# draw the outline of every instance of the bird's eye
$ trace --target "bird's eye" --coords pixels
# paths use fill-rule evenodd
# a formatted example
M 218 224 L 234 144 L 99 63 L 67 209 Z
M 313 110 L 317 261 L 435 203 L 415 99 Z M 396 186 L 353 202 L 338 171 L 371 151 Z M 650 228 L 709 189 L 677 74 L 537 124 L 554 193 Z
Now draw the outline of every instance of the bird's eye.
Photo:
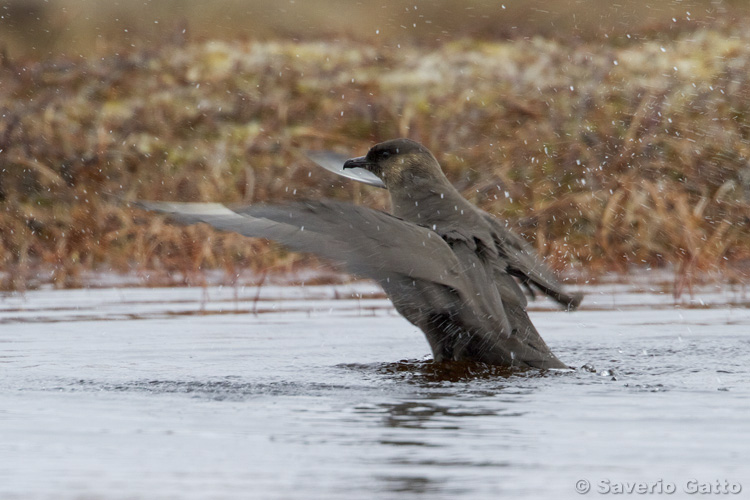
M 390 156 L 390 152 L 388 151 L 382 151 L 380 155 L 382 159 L 385 159 L 389 157 Z

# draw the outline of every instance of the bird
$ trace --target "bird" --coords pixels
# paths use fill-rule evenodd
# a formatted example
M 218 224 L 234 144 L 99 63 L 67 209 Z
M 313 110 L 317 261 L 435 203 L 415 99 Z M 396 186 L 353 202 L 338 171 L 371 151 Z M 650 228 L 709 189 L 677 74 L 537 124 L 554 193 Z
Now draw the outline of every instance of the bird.
M 446 177 L 432 153 L 419 143 L 406 139 L 396 139 L 375 145 L 366 156 L 349 159 L 331 151 L 306 151 L 306 156 L 317 165 L 338 175 L 372 186 L 388 189 L 391 199 L 392 213 L 405 220 L 431 227 L 442 235 L 451 238 L 450 232 L 459 233 L 469 227 L 474 235 L 479 235 L 482 241 L 492 240 L 500 253 L 507 261 L 507 267 L 504 272 L 515 277 L 533 300 L 537 297 L 537 291 L 550 297 L 568 311 L 576 310 L 584 298 L 582 293 L 567 293 L 553 272 L 536 254 L 532 247 L 497 218 L 473 205 L 460 194 Z M 390 188 L 374 171 L 399 171 L 398 166 L 404 161 L 416 165 L 405 170 L 411 175 L 418 171 L 425 172 L 430 179 L 429 186 L 416 182 L 411 183 L 391 182 Z M 396 162 L 397 166 L 385 166 L 390 162 Z
M 398 312 L 425 334 L 435 362 L 474 362 L 517 368 L 564 369 L 569 367 L 554 355 L 531 322 L 526 310 L 527 302 L 521 286 L 535 286 L 572 309 L 579 304 L 582 296 L 565 294 L 551 272 L 538 261 L 523 240 L 509 231 L 496 219 L 464 199 L 446 178 L 433 154 L 419 143 L 406 139 L 395 139 L 374 145 L 365 156 L 347 160 L 343 165 L 346 170 L 360 169 L 374 175 L 388 189 L 392 204 L 392 214 L 366 207 L 328 199 L 299 201 L 284 204 L 231 207 L 218 203 L 189 203 L 150 201 L 134 202 L 138 207 L 168 215 L 181 224 L 206 223 L 220 230 L 273 240 L 293 250 L 312 253 L 329 260 L 352 273 L 378 282 Z

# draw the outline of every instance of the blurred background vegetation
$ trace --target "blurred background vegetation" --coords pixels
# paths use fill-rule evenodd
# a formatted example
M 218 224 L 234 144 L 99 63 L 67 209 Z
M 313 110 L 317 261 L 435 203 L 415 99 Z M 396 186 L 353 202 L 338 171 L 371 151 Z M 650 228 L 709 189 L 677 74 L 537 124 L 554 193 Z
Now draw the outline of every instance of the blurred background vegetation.
M 589 278 L 603 272 L 663 268 L 675 273 L 677 292 L 697 277 L 712 275 L 732 280 L 747 280 L 750 269 L 750 4 L 725 0 L 603 2 L 590 0 L 463 1 L 403 2 L 171 0 L 138 3 L 89 0 L 0 0 L 0 288 L 20 289 L 51 281 L 58 286 L 81 286 L 90 272 L 136 273 L 149 283 L 204 280 L 206 270 L 219 269 L 230 283 L 246 269 L 250 280 L 275 272 L 321 265 L 309 257 L 291 255 L 266 243 L 213 232 L 205 227 L 173 227 L 158 218 L 122 205 L 120 198 L 245 203 L 328 196 L 387 209 L 385 192 L 336 179 L 313 166 L 301 153 L 306 149 L 329 149 L 360 156 L 375 142 L 404 135 L 427 144 L 463 195 L 487 210 L 509 220 L 555 268 Z
M 144 0 L 137 2 L 106 0 L 1 0 L 0 29 L 4 44 L 13 55 L 32 55 L 39 58 L 66 54 L 70 56 L 87 55 L 120 50 L 124 47 L 149 48 L 172 41 L 186 30 L 192 40 L 228 39 L 257 40 L 352 40 L 382 44 L 410 43 L 437 44 L 466 38 L 498 41 L 539 36 L 560 40 L 602 41 L 628 43 L 642 38 L 669 37 L 682 31 L 714 26 L 746 16 L 750 9 L 746 0 L 630 0 L 622 1 L 578 0 L 436 0 L 427 2 L 411 0 L 382 0 L 373 2 L 342 0 L 216 0 L 209 2 L 194 0 Z

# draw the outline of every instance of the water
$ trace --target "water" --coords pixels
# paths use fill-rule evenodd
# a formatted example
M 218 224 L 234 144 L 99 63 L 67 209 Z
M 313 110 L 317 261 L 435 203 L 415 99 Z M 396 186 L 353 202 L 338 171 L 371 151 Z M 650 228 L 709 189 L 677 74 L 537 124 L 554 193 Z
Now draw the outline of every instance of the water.
M 575 489 L 578 481 L 588 480 L 592 498 L 632 482 L 677 489 L 669 498 L 695 498 L 690 488 L 719 481 L 745 489 L 737 497 L 750 497 L 750 310 L 741 291 L 705 289 L 675 309 L 673 298 L 658 291 L 629 287 L 589 287 L 585 310 L 572 313 L 557 312 L 547 303 L 535 304 L 530 316 L 555 353 L 577 370 L 550 373 L 530 372 L 513 374 L 498 368 L 459 365 L 443 370 L 428 362 L 428 347 L 420 331 L 395 314 L 373 286 L 366 283 L 343 287 L 240 289 L 144 289 L 48 291 L 0 297 L 0 499 L 138 499 L 537 498 L 583 498 Z

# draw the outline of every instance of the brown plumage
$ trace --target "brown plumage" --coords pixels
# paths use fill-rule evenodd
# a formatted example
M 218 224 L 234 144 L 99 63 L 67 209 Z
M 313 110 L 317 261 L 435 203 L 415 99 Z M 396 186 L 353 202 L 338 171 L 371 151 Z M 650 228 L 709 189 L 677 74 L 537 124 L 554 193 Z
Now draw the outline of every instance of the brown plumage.
M 400 139 L 377 145 L 364 157 L 349 160 L 344 166 L 364 168 L 381 178 L 392 197 L 394 216 L 364 207 L 328 200 L 299 202 L 285 205 L 229 208 L 219 204 L 199 203 L 139 202 L 142 208 L 170 214 L 176 221 L 184 223 L 206 222 L 218 229 L 274 240 L 294 250 L 314 253 L 340 264 L 351 272 L 377 281 L 402 315 L 425 333 L 436 361 L 475 361 L 512 367 L 567 368 L 554 356 L 529 319 L 525 309 L 526 299 L 513 275 L 544 290 L 550 288 L 571 307 L 577 305 L 581 297 L 565 295 L 554 277 L 545 281 L 547 271 L 535 258 L 521 239 L 504 229 L 498 221 L 469 203 L 452 187 L 429 150 L 412 141 Z
M 470 243 L 476 241 L 489 251 L 494 252 L 502 259 L 498 273 L 513 275 L 533 293 L 532 287 L 548 295 L 569 310 L 577 308 L 582 300 L 581 293 L 568 294 L 551 270 L 536 256 L 532 248 L 520 237 L 511 231 L 501 221 L 470 203 L 457 191 L 444 174 L 437 161 L 427 148 L 416 142 L 406 139 L 397 139 L 375 145 L 365 156 L 348 160 L 344 165 L 344 169 L 361 169 L 371 172 L 379 177 L 390 194 L 393 214 L 405 220 L 431 228 L 447 241 L 462 240 Z

